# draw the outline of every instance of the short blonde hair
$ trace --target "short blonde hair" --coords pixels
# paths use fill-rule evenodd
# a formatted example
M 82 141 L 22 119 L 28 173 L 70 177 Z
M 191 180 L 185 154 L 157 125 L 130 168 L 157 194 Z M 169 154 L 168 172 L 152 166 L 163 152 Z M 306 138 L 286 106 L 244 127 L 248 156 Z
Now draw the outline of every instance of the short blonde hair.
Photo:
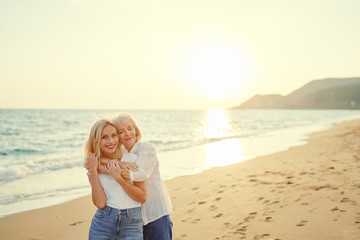
M 133 117 L 129 114 L 125 113 L 122 113 L 118 115 L 118 117 L 112 119 L 112 122 L 118 127 L 117 125 L 123 121 L 127 119 L 130 121 L 135 130 L 136 134 L 136 142 L 139 142 L 142 138 L 142 133 L 138 125 Z
M 116 125 L 115 125 L 110 121 L 106 119 L 102 119 L 95 122 L 90 131 L 89 137 L 88 138 L 85 143 L 84 147 L 85 159 L 89 153 L 95 153 L 99 158 L 102 154 L 101 153 L 100 146 L 101 134 L 104 128 L 109 125 L 113 126 L 116 130 L 117 131 L 118 131 Z M 119 145 L 116 150 L 114 158 L 120 159 L 122 154 L 121 152 L 120 143 L 118 143 Z M 85 164 L 86 166 L 86 162 L 85 160 Z M 99 160 L 100 162 L 100 157 Z

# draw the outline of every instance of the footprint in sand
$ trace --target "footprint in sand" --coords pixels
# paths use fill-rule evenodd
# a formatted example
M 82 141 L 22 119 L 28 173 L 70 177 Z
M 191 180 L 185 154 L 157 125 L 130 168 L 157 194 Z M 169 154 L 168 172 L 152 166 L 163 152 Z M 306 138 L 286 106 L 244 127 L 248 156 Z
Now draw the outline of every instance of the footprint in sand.
M 269 205 L 281 203 L 278 201 L 274 201 L 269 204 Z
M 199 219 L 194 219 L 193 218 L 192 223 L 196 223 L 200 221 L 202 219 L 197 218 Z
M 251 212 L 248 217 L 244 218 L 244 222 L 242 223 L 248 222 L 252 220 L 256 217 L 257 213 L 258 212 Z
M 271 235 L 269 234 L 266 233 L 266 234 L 259 235 L 262 237 L 269 237 Z
M 218 218 L 222 216 L 224 214 L 220 213 L 216 215 L 215 218 Z
M 356 201 L 352 200 L 348 199 L 350 198 L 344 197 L 346 198 L 342 198 L 340 202 L 345 203 L 351 203 L 353 205 L 357 205 Z
M 272 214 L 273 212 L 274 214 L 274 210 L 269 210 L 269 208 L 264 208 L 265 212 L 263 212 L 262 216 L 268 216 Z
M 269 234 L 265 233 L 267 234 L 255 235 L 253 239 L 254 240 L 259 240 L 270 236 L 270 234 Z
M 213 211 L 217 209 L 217 206 L 216 205 L 212 205 L 211 207 L 210 205 L 210 211 Z
M 200 205 L 207 203 L 205 202 L 207 201 L 202 201 L 197 203 Z
M 309 221 L 303 220 L 301 221 L 295 225 L 298 226 L 300 227 L 301 226 L 307 225 L 305 224 Z
M 224 222 L 226 223 L 222 223 L 227 227 L 229 227 L 231 224 L 228 222 Z
M 75 226 L 80 224 L 84 222 L 82 221 L 78 221 L 80 222 L 75 222 L 71 224 L 68 225 L 72 226 Z
M 339 209 L 337 206 L 332 209 L 330 210 L 333 211 L 338 211 Z

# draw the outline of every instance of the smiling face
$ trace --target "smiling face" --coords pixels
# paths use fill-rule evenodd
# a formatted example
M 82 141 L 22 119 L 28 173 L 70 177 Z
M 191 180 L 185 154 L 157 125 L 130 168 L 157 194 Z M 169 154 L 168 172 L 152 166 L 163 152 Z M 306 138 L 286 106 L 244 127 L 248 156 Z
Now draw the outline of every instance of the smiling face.
M 118 147 L 118 137 L 117 132 L 114 126 L 110 125 L 108 125 L 104 127 L 101 134 L 100 144 L 100 148 L 102 155 L 107 156 L 105 157 L 113 158 L 114 155 Z
M 126 148 L 129 152 L 135 144 L 136 142 L 136 131 L 132 123 L 129 119 L 125 119 L 120 122 L 116 124 L 119 130 L 119 137 L 120 143 L 124 145 L 125 149 Z

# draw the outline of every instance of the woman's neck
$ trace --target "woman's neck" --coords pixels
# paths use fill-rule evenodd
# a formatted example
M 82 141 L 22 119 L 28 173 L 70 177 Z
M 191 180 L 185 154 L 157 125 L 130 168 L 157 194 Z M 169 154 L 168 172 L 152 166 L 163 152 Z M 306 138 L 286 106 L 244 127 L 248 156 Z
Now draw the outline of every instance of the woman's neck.
M 110 159 L 114 159 L 115 157 L 115 153 L 111 154 L 102 154 L 102 156 Z
M 128 152 L 130 152 L 136 143 L 134 145 L 130 146 L 124 146 Z

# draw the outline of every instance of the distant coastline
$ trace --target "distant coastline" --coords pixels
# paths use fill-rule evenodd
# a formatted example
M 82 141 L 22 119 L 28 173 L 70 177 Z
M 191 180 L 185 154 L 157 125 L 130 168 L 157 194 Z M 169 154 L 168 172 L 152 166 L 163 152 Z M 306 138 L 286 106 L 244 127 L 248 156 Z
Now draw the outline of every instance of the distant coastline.
M 360 77 L 355 77 L 353 78 L 330 78 L 311 81 L 302 87 L 285 96 L 278 94 L 260 95 L 256 95 L 238 106 L 233 107 L 232 109 L 360 109 Z

